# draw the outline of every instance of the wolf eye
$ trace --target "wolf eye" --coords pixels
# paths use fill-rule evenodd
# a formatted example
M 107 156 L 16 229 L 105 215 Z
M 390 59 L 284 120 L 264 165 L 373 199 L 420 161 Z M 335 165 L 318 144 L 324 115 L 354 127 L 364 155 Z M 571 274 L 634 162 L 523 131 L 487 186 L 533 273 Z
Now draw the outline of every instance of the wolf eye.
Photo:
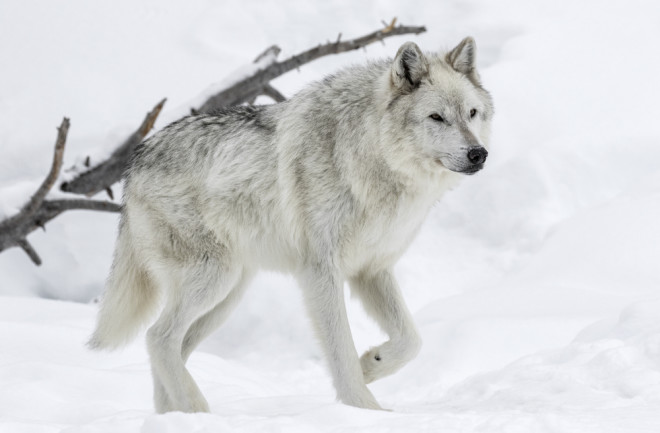
M 444 120 L 439 114 L 435 113 L 434 113 L 429 116 L 429 117 L 434 120 L 440 122 L 444 122 Z
M 473 118 L 476 116 L 477 112 L 477 110 L 473 108 L 473 109 L 470 110 L 470 117 Z

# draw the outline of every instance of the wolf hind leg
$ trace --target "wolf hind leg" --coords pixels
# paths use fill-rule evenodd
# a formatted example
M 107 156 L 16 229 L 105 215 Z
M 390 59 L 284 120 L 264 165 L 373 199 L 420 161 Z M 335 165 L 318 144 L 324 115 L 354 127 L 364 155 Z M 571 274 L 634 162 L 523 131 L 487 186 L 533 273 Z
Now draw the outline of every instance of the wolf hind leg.
M 166 305 L 159 318 L 147 332 L 147 347 L 149 352 L 154 382 L 154 402 L 159 413 L 175 410 L 185 412 L 209 412 L 208 404 L 189 372 L 185 367 L 181 349 L 186 333 L 192 324 L 225 298 L 238 279 L 240 272 L 231 268 L 217 259 L 213 259 L 206 256 L 186 265 L 179 266 L 174 270 L 172 282 L 178 286 L 170 288 Z
M 190 355 L 199 344 L 215 330 L 223 324 L 242 298 L 254 274 L 253 272 L 244 269 L 236 285 L 223 300 L 212 309 L 197 319 L 189 328 L 183 340 L 181 352 L 184 363 L 187 361 Z
M 388 335 L 390 339 L 379 346 L 371 348 L 361 356 L 360 361 L 366 383 L 370 383 L 380 378 L 393 374 L 410 361 L 415 358 L 421 348 L 421 341 L 409 311 L 402 297 L 398 285 L 390 269 L 371 274 L 362 274 L 350 280 L 351 290 L 362 302 L 366 311 Z

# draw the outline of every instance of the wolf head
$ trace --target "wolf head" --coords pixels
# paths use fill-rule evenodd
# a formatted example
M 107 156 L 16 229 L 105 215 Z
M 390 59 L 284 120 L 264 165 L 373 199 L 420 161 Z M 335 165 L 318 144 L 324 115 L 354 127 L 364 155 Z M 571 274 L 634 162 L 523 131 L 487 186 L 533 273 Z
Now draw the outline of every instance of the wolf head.
M 402 45 L 392 63 L 389 77 L 388 104 L 383 125 L 396 126 L 390 130 L 405 131 L 397 139 L 399 145 L 414 151 L 416 165 L 421 165 L 424 169 L 434 171 L 446 169 L 465 174 L 473 174 L 482 169 L 488 155 L 487 146 L 493 109 L 492 100 L 489 94 L 482 86 L 475 66 L 476 46 L 472 37 L 467 37 L 452 50 L 444 55 L 424 54 L 416 44 L 409 42 Z

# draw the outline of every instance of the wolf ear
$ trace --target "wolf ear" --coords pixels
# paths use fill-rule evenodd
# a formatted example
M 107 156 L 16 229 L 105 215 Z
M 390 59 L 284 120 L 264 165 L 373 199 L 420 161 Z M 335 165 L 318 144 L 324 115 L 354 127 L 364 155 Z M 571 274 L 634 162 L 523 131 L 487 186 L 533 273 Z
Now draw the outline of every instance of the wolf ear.
M 395 88 L 406 91 L 410 91 L 419 86 L 420 81 L 428 74 L 429 69 L 428 62 L 421 50 L 414 42 L 406 42 L 399 49 L 392 65 L 391 76 L 391 82 Z
M 455 70 L 466 75 L 472 75 L 476 73 L 476 45 L 474 39 L 471 37 L 466 37 L 452 50 L 446 54 L 445 61 Z

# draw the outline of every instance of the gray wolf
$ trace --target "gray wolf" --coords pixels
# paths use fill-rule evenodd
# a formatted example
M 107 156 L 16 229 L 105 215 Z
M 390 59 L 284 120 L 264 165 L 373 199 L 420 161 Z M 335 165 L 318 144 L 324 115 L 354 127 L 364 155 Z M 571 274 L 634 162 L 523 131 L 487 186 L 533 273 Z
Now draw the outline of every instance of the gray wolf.
M 259 268 L 293 273 L 302 289 L 305 304 L 329 366 L 339 401 L 360 408 L 381 409 L 366 384 L 395 372 L 416 356 L 422 343 L 393 274 L 393 267 L 412 241 L 433 204 L 460 179 L 483 168 L 493 109 L 491 95 L 482 87 L 475 65 L 476 49 L 473 38 L 467 38 L 446 54 L 423 53 L 415 43 L 402 44 L 394 58 L 345 69 L 307 87 L 289 100 L 275 105 L 232 107 L 213 114 L 186 117 L 165 128 L 138 146 L 126 174 L 122 212 L 113 265 L 90 346 L 97 349 L 115 348 L 128 342 L 157 309 L 163 309 L 146 336 L 153 376 L 156 411 L 209 411 L 209 406 L 184 364 L 195 347 L 226 319 Z M 343 287 L 345 281 L 390 340 L 357 356 L 345 310 Z

